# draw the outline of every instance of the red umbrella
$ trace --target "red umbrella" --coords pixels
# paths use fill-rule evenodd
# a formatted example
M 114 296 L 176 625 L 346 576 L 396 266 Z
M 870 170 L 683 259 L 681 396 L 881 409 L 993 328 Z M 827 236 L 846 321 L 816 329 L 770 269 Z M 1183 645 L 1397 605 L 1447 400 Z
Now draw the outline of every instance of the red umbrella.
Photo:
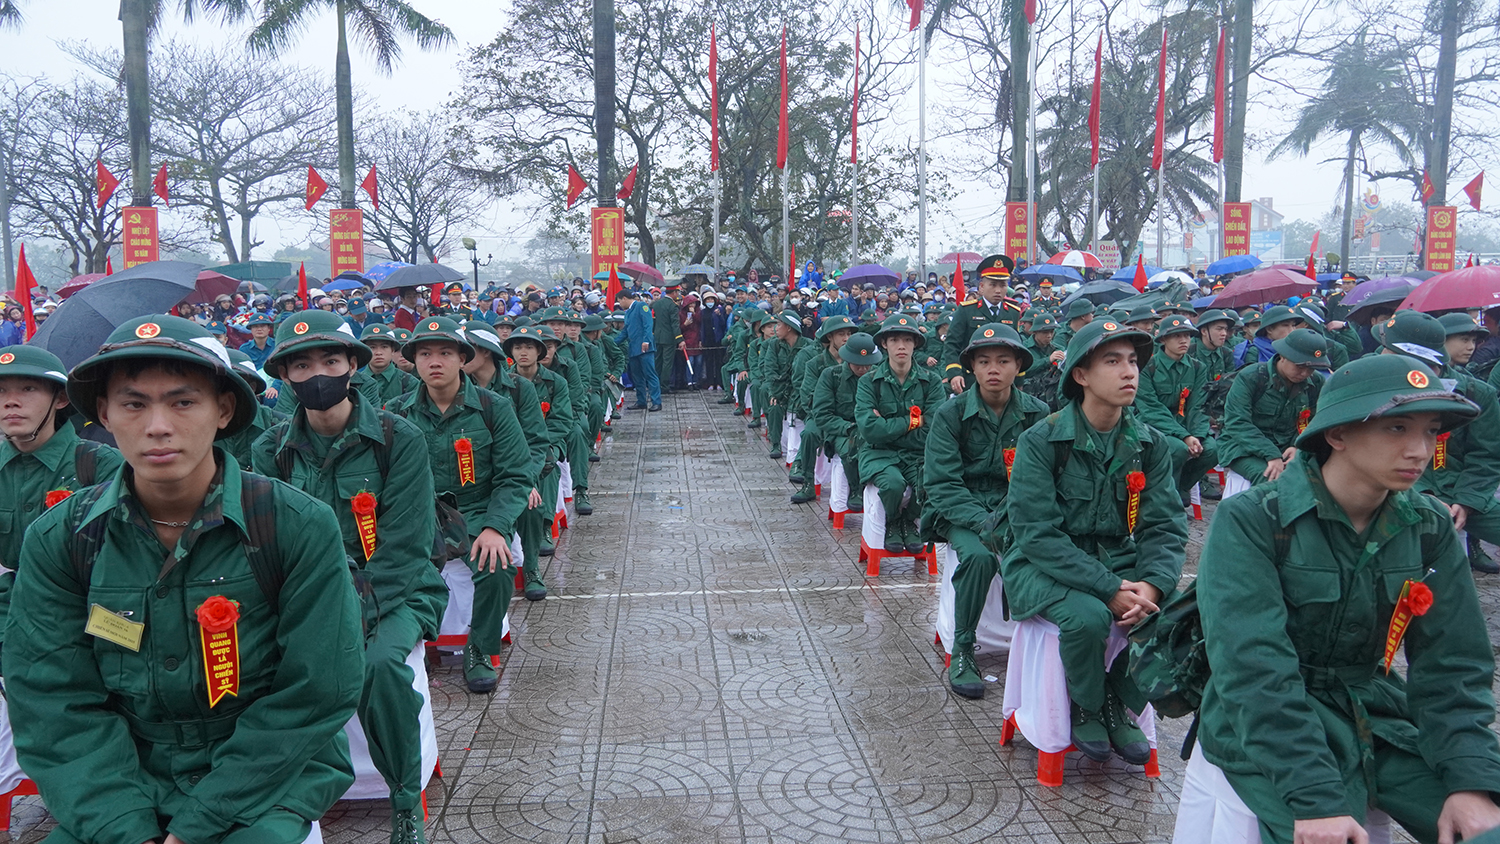
M 642 277 L 660 284 L 664 282 L 664 275 L 655 268 L 640 262 L 631 261 L 620 264 L 617 269 L 634 277 L 638 280 Z
M 242 281 L 213 271 L 203 271 L 198 274 L 194 292 L 188 295 L 183 301 L 187 303 L 200 304 L 210 304 L 220 295 L 235 295 Z
M 89 284 L 102 278 L 106 277 L 106 273 L 89 273 L 76 276 L 67 282 L 55 292 L 59 298 L 64 300 L 81 290 Z
M 1500 267 L 1481 265 L 1457 270 L 1438 275 L 1423 282 L 1409 293 L 1398 308 L 1428 312 L 1493 307 L 1500 305 Z
M 950 252 L 937 260 L 937 264 L 952 264 L 961 259 L 962 263 L 971 267 L 975 265 L 981 261 L 983 257 L 977 253 L 973 252 Z
M 1102 268 L 1103 264 L 1094 254 L 1085 250 L 1074 250 L 1070 249 L 1057 253 L 1049 258 L 1046 263 L 1054 265 L 1065 266 L 1077 269 L 1092 268 Z
M 1292 296 L 1306 296 L 1317 290 L 1319 284 L 1301 273 L 1273 267 L 1261 268 L 1234 278 L 1214 299 L 1213 306 L 1219 308 L 1235 308 L 1255 305 L 1282 300 Z

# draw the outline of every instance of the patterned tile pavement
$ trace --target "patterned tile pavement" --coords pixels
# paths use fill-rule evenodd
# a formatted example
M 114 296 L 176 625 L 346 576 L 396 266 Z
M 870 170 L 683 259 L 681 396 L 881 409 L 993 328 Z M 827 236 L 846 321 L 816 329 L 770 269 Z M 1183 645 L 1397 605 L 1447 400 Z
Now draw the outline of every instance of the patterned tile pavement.
M 668 396 L 662 413 L 631 412 L 616 422 L 602 462 L 593 466 L 595 516 L 574 517 L 545 573 L 553 598 L 512 606 L 513 639 L 495 695 L 468 695 L 458 666 L 445 663 L 430 674 L 444 775 L 428 788 L 428 839 L 437 842 L 870 842 L 983 841 L 1001 844 L 1152 844 L 1170 841 L 1183 764 L 1176 756 L 1187 724 L 1167 721 L 1160 724 L 1162 778 L 1154 781 L 1116 761 L 1101 765 L 1070 755 L 1061 789 L 1035 782 L 1036 753 L 1027 746 L 999 747 L 1004 657 L 981 659 L 981 671 L 1000 678 L 983 702 L 962 701 L 946 692 L 942 652 L 932 644 L 938 578 L 897 561 L 869 581 L 858 561 L 858 519 L 836 532 L 825 518 L 826 500 L 794 507 L 783 468 L 767 458 L 765 440 L 708 393 Z M 338 804 L 322 823 L 331 844 L 387 841 L 388 808 L 376 801 Z M 12 834 L 19 841 L 37 841 L 52 825 L 35 797 L 18 800 Z M 1481 582 L 1494 637 L 1500 640 L 1500 577 Z M 1194 523 L 1187 571 L 1193 572 L 1204 523 Z

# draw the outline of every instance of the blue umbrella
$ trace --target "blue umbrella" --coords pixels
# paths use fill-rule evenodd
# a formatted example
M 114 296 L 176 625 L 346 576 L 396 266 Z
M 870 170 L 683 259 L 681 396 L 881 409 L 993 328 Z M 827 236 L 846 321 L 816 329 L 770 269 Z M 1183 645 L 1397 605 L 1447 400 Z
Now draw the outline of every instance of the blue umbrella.
M 712 277 L 714 274 L 714 268 L 708 265 L 699 263 L 701 264 L 693 264 L 683 267 L 680 274 L 683 276 L 698 274 Z
M 1136 267 L 1133 265 L 1128 265 L 1116 271 L 1109 279 L 1112 281 L 1121 281 L 1129 283 L 1133 281 L 1135 274 Z M 1161 268 L 1150 265 L 1144 265 L 1145 273 L 1148 279 L 1153 276 L 1163 271 Z
M 1030 280 L 1038 280 L 1042 278 L 1050 278 L 1055 281 L 1064 280 L 1072 282 L 1079 282 L 1083 280 L 1081 274 L 1073 268 L 1060 265 L 1043 264 L 1030 265 L 1026 269 L 1016 272 L 1017 276 Z
M 364 273 L 365 277 L 374 282 L 380 282 L 397 270 L 406 267 L 414 266 L 408 263 L 397 261 L 387 261 L 369 268 Z
M 838 280 L 839 285 L 848 288 L 869 283 L 879 286 L 896 284 L 900 279 L 900 274 L 879 264 L 864 264 L 851 267 Z
M 1206 273 L 1211 276 L 1234 274 L 1248 271 L 1260 265 L 1262 261 L 1257 257 L 1249 255 L 1236 255 L 1222 258 L 1209 264 L 1206 269 Z
M 1190 303 L 1195 311 L 1202 311 L 1212 307 L 1216 294 L 1193 299 Z

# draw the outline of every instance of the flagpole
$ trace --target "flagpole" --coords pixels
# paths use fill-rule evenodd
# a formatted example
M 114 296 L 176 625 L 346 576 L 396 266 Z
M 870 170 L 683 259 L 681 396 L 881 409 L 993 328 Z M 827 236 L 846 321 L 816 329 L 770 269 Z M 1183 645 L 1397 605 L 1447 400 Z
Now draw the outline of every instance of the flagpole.
M 850 214 L 851 218 L 851 254 L 849 265 L 854 266 L 859 260 L 858 192 L 859 184 L 858 145 L 859 57 L 859 37 L 860 33 L 858 21 L 856 19 L 854 44 L 855 48 L 854 67 L 853 100 L 851 112 L 851 153 L 852 175 Z
M 782 220 L 781 264 L 791 273 L 789 241 L 789 168 L 783 168 L 782 174 L 783 211 Z M 790 276 L 786 281 L 788 288 L 795 282 Z
M 713 211 L 713 265 L 715 274 L 714 279 L 716 284 L 719 277 L 720 263 L 720 229 L 721 195 L 720 174 L 716 168 L 712 173 L 714 194 Z
M 857 160 L 853 164 L 853 177 L 851 211 L 851 256 L 849 264 L 854 265 L 859 259 L 859 234 L 858 209 L 859 166 Z
M 920 267 L 919 279 L 925 282 L 927 273 L 926 264 L 926 226 L 927 210 L 926 167 L 927 159 L 925 151 L 926 79 L 927 49 L 925 35 L 925 26 L 920 24 L 917 30 L 919 42 L 919 225 L 918 259 Z
M 1096 256 L 1098 253 L 1098 206 L 1099 184 L 1099 168 L 1097 164 L 1093 167 L 1092 182 L 1092 191 L 1090 209 L 1091 250 Z
M 1165 153 L 1163 148 L 1160 157 L 1160 161 L 1157 171 L 1157 195 L 1156 199 L 1157 233 L 1157 250 L 1156 259 L 1158 268 L 1164 265 L 1164 233 L 1165 211 L 1163 204 L 1164 187 Z M 1164 96 L 1164 70 L 1166 43 L 1164 9 L 1159 20 L 1162 31 L 1162 55 L 1159 60 L 1161 64 L 1158 74 L 1158 90 L 1159 106 Z M 1164 114 L 1158 113 L 1158 138 L 1165 134 Z
M 1035 148 L 1036 140 L 1036 100 L 1037 46 L 1034 38 L 1035 26 L 1028 24 L 1028 88 L 1027 159 L 1026 163 L 1027 183 L 1028 248 L 1027 252 L 1029 264 L 1034 264 L 1036 260 L 1035 250 L 1036 244 L 1036 211 L 1035 174 L 1037 157 Z

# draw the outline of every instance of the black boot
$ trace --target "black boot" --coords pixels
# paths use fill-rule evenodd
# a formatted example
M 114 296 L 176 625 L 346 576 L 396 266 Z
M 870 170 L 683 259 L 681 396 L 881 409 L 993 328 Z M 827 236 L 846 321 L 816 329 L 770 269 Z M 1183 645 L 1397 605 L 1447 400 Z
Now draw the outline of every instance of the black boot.
M 816 500 L 817 496 L 816 487 L 812 480 L 808 479 L 803 482 L 801 488 L 791 496 L 790 501 L 794 504 L 801 504 Z
M 1473 570 L 1481 573 L 1494 574 L 1500 573 L 1500 565 L 1485 552 L 1479 539 L 1470 533 L 1467 538 L 1467 547 L 1470 564 Z

